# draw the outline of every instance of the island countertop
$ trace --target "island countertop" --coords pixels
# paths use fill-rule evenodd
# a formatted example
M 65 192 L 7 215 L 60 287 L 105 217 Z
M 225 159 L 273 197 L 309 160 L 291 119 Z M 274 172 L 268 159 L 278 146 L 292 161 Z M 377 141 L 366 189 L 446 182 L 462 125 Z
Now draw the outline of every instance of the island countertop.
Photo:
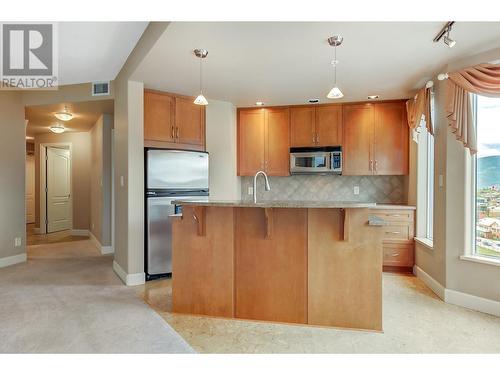
M 204 206 L 227 207 L 246 207 L 279 208 L 376 208 L 378 204 L 370 202 L 329 201 L 309 201 L 305 200 L 269 201 L 262 200 L 255 203 L 253 201 L 233 200 L 221 200 L 201 199 L 199 200 L 183 200 L 173 201 L 174 204 L 190 206 Z

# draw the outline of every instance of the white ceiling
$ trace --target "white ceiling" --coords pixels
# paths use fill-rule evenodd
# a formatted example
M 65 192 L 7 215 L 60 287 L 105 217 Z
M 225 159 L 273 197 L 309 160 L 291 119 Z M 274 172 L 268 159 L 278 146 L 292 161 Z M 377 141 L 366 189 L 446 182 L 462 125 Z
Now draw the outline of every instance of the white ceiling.
M 94 81 L 107 81 L 115 78 L 147 26 L 149 22 L 60 22 L 58 26 L 59 50 L 59 85 L 64 85 L 82 83 Z
M 133 78 L 144 82 L 146 87 L 190 95 L 197 94 L 199 82 L 199 62 L 192 52 L 193 48 L 206 48 L 210 52 L 204 62 L 204 92 L 209 100 L 213 99 L 229 101 L 239 106 L 253 105 L 259 99 L 270 105 L 306 103 L 307 99 L 317 97 L 323 102 L 330 102 L 325 96 L 333 84 L 333 48 L 329 46 L 326 40 L 330 35 L 341 34 L 344 38 L 344 44 L 338 48 L 338 83 L 345 95 L 342 101 L 366 100 L 367 95 L 378 94 L 384 99 L 404 98 L 410 96 L 415 88 L 421 85 L 439 69 L 451 61 L 500 46 L 500 23 L 475 23 L 459 22 L 455 24 L 451 36 L 457 40 L 456 48 L 450 49 L 442 43 L 432 43 L 434 37 L 445 22 L 417 22 L 393 23 L 387 22 L 277 23 L 173 22 L 167 29 L 134 74 Z

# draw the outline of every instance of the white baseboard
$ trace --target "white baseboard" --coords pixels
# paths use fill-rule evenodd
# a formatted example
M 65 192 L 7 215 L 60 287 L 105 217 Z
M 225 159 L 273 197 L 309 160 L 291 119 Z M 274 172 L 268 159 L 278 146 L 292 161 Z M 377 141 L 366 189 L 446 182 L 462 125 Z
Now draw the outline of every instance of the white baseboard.
M 102 246 L 100 242 L 90 230 L 89 232 L 89 236 L 91 240 L 101 253 L 103 255 L 113 254 L 114 252 L 114 250 L 112 246 Z
M 425 283 L 438 297 L 444 301 L 445 299 L 445 288 L 437 281 L 419 267 L 416 264 L 413 269 L 414 271 L 413 273 Z
M 113 261 L 113 269 L 115 272 L 119 277 L 125 284 L 125 285 L 130 286 L 141 285 L 145 283 L 145 274 L 144 272 L 132 274 L 127 274 L 119 264 L 115 261 Z
M 0 268 L 1 268 L 9 266 L 20 263 L 26 262 L 27 258 L 27 254 L 25 253 L 24 253 L 16 255 L 2 258 L 0 258 Z
M 445 296 L 445 301 L 448 303 L 468 308 L 474 310 L 486 313 L 493 315 L 500 316 L 500 302 L 468 294 L 450 289 L 446 289 Z
M 415 265 L 414 268 L 414 274 L 419 278 L 437 295 L 445 302 L 477 311 L 497 316 L 500 316 L 500 302 L 476 296 L 450 289 L 445 288 L 438 282 L 419 267 Z
M 76 236 L 89 236 L 89 230 L 85 229 L 72 229 L 71 231 L 71 235 Z

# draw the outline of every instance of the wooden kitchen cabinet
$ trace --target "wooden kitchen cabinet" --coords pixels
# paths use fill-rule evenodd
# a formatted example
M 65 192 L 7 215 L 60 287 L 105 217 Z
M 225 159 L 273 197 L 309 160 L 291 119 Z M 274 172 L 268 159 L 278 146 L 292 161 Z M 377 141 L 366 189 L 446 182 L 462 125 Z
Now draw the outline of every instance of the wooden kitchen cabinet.
M 291 147 L 306 147 L 329 146 L 338 146 L 342 144 L 342 105 L 329 105 L 327 106 L 318 106 L 294 107 L 290 109 L 290 119 Z
M 192 150 L 205 150 L 205 107 L 196 105 L 192 102 L 194 98 L 152 90 L 144 90 L 144 146 L 149 147 L 170 148 Z
M 343 156 L 344 164 L 343 175 L 403 175 L 408 174 L 408 127 L 406 121 L 406 109 L 403 101 L 372 104 L 345 105 L 343 116 L 344 123 Z
M 289 176 L 289 149 L 290 145 L 289 112 L 289 108 L 278 108 L 264 109 L 260 108 L 258 109 L 246 109 L 238 110 L 238 176 L 253 176 L 257 171 L 262 170 L 271 176 Z
M 342 145 L 342 105 L 328 105 L 330 106 L 315 107 L 316 117 L 316 146 L 337 146 Z
M 304 147 L 315 146 L 315 107 L 294 107 L 290 109 L 290 129 L 291 147 Z
M 174 132 L 174 99 L 172 96 L 146 91 L 144 94 L 144 139 L 146 140 L 164 142 L 174 142 L 175 135 Z
M 409 129 L 406 119 L 406 108 L 403 102 L 383 103 L 374 105 L 374 173 L 381 175 L 403 175 L 408 174 L 408 155 Z
M 343 175 L 368 175 L 372 174 L 373 167 L 372 154 L 373 141 L 374 121 L 373 105 L 369 104 L 363 104 L 359 105 L 352 105 L 344 106 L 344 118 L 343 157 Z
M 175 100 L 175 114 L 176 136 L 176 141 L 182 144 L 203 145 L 205 137 L 205 106 L 202 106 L 194 104 L 192 98 L 176 97 Z

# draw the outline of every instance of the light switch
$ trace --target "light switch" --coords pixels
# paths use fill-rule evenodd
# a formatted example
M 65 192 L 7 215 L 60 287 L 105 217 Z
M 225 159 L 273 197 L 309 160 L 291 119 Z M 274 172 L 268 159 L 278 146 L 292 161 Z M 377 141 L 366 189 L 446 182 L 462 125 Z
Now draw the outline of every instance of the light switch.
M 359 191 L 359 186 L 355 185 L 353 188 L 353 194 L 355 195 L 359 195 L 360 189 Z
M 120 186 L 123 187 L 124 187 L 124 176 L 120 176 Z
M 248 188 L 248 195 L 253 195 L 253 188 L 254 187 L 250 186 Z
M 21 245 L 21 237 L 16 237 L 14 241 L 14 246 L 16 247 L 20 247 Z
M 439 187 L 443 187 L 444 185 L 444 179 L 443 175 L 440 174 L 438 177 L 438 185 Z

